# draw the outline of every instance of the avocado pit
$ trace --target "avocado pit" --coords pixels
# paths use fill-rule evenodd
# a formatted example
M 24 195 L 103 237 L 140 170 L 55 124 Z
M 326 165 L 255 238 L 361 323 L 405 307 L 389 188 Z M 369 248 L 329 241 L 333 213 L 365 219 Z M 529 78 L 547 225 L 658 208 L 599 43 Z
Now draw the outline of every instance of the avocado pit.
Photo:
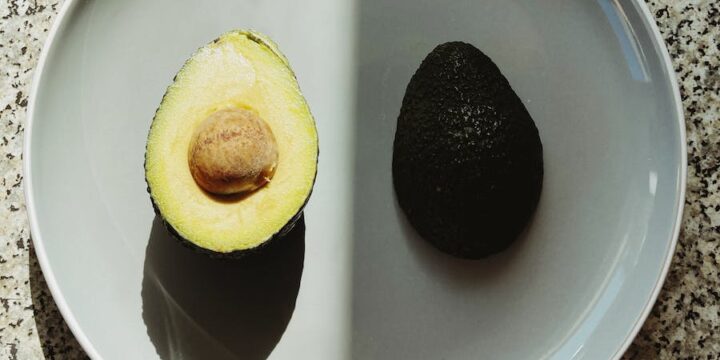
M 219 195 L 228 195 L 255 191 L 268 183 L 274 175 L 278 162 L 278 147 L 270 126 L 253 110 L 237 108 L 227 108 L 215 111 L 196 127 L 190 143 L 188 157 L 188 164 L 192 175 L 197 184 L 207 192 Z

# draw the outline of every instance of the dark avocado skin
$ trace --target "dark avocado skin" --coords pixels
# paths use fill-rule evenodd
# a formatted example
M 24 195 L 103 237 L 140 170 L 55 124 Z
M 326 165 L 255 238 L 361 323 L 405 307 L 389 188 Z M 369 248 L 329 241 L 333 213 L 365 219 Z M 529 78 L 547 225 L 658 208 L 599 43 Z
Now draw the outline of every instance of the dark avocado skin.
M 398 202 L 410 223 L 423 238 L 442 251 L 461 258 L 479 259 L 506 249 L 523 230 L 534 211 L 539 200 L 543 178 L 542 146 L 536 126 L 523 104 L 493 61 L 472 45 L 461 42 L 449 42 L 437 46 L 424 60 L 408 84 L 398 120 L 395 136 L 392 168 L 394 186 Z

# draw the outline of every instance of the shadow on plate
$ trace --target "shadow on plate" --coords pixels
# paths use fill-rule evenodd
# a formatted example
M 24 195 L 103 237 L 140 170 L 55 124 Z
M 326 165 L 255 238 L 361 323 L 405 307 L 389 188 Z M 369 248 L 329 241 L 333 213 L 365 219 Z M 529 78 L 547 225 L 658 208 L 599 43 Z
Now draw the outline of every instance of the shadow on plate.
M 355 46 L 355 77 L 353 186 L 352 271 L 352 335 L 350 352 L 353 358 L 418 359 L 437 359 L 445 357 L 462 357 L 467 345 L 477 342 L 477 327 L 487 325 L 481 306 L 494 301 L 486 294 L 497 294 L 517 273 L 526 255 L 530 239 L 521 235 L 511 247 L 500 253 L 481 260 L 465 260 L 445 254 L 420 237 L 407 221 L 395 198 L 392 175 L 393 144 L 397 120 L 408 83 L 422 61 L 435 46 L 446 41 L 459 40 L 477 44 L 484 34 L 467 28 L 467 24 L 477 23 L 477 10 L 483 7 L 472 1 L 422 2 L 422 6 L 407 6 L 406 2 L 394 2 L 378 0 L 361 0 L 356 5 L 357 20 Z M 490 4 L 484 8 L 503 8 Z
M 149 336 L 161 359 L 263 359 L 267 358 L 281 338 L 293 313 L 302 275 L 305 244 L 305 226 L 303 216 L 299 219 L 295 227 L 284 237 L 272 241 L 259 251 L 237 259 L 214 259 L 182 245 L 167 232 L 160 219 L 156 216 L 146 251 L 142 288 L 143 316 Z
M 460 259 L 441 252 L 420 237 L 409 223 L 397 203 L 392 177 L 393 144 L 397 120 L 408 83 L 424 58 L 436 45 L 449 40 L 469 40 L 465 37 L 425 37 L 429 24 L 442 24 L 441 28 L 452 23 L 452 17 L 464 15 L 447 13 L 445 3 L 427 3 L 428 7 L 409 7 L 377 0 L 363 0 L 358 3 L 360 15 L 358 22 L 356 49 L 358 56 L 356 74 L 356 92 L 354 142 L 354 165 L 353 220 L 354 255 L 353 276 L 355 283 L 377 285 L 375 269 L 363 265 L 371 260 L 374 267 L 396 268 L 410 265 L 398 265 L 408 252 L 420 270 L 459 289 L 467 289 L 501 281 L 504 273 L 515 264 L 526 240 L 524 233 L 506 250 L 481 260 Z M 437 14 L 448 19 L 438 21 Z

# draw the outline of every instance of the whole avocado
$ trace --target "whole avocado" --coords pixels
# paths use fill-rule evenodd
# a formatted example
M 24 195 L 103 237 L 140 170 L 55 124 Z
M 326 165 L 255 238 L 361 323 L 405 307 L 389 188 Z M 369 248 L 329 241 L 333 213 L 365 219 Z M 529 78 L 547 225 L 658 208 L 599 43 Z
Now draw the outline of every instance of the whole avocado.
M 543 178 L 542 146 L 536 126 L 523 104 L 493 61 L 478 49 L 464 42 L 449 42 L 437 46 L 424 60 L 409 82 L 398 119 L 394 142 L 392 170 L 394 186 L 398 202 L 410 223 L 423 238 L 442 251 L 461 258 L 477 259 L 499 252 L 508 247 L 524 228 L 535 209 L 539 200 Z

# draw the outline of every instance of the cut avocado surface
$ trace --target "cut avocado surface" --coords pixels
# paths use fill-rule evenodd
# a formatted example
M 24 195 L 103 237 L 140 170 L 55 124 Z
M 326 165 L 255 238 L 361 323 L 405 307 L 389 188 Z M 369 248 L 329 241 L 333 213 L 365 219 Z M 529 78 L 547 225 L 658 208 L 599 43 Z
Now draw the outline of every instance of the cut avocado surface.
M 543 173 L 542 146 L 536 126 L 523 104 L 493 61 L 474 46 L 460 41 L 438 45 L 424 60 L 409 82 L 398 119 L 393 152 L 393 180 L 398 203 L 410 223 L 423 238 L 445 253 L 464 258 L 482 258 L 507 248 L 523 229 L 537 206 L 542 185 Z
M 184 65 L 168 88 L 154 117 L 148 137 L 145 161 L 145 173 L 149 192 L 156 211 L 177 236 L 203 249 L 218 253 L 228 253 L 251 249 L 290 229 L 302 210 L 311 193 L 317 169 L 318 139 L 314 121 L 287 59 L 268 38 L 256 32 L 239 30 L 226 33 L 197 51 Z

